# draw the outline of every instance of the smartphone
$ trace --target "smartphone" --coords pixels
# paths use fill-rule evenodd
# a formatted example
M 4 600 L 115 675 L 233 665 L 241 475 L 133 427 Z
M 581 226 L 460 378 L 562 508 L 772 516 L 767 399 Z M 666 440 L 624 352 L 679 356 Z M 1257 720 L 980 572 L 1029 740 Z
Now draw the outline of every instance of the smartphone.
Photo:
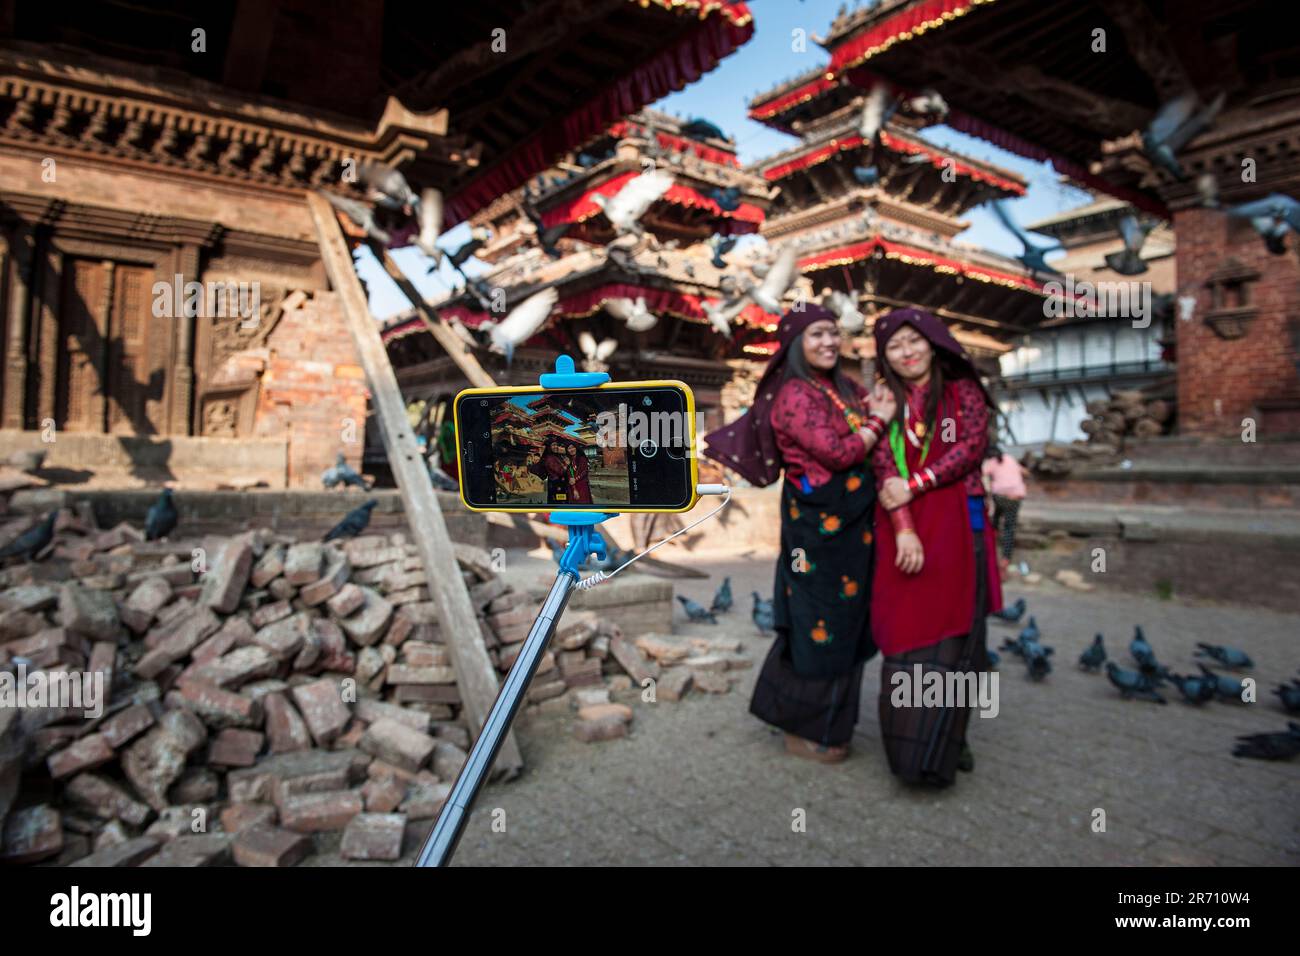
M 697 501 L 698 460 L 694 452 L 696 438 L 694 397 L 688 385 L 673 380 L 607 384 L 589 388 L 549 390 L 538 386 L 465 389 L 456 396 L 454 413 L 462 501 L 474 511 L 531 512 L 550 511 L 687 512 Z

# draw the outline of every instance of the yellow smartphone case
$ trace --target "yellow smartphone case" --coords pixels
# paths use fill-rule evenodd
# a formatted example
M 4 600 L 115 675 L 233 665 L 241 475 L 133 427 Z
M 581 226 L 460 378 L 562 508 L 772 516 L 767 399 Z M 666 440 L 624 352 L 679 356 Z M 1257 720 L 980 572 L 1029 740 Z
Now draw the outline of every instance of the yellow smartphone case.
M 613 391 L 665 387 L 680 388 L 685 394 L 689 427 L 690 497 L 685 505 L 673 508 L 647 508 L 619 507 L 617 513 L 680 513 L 690 511 L 698 501 L 698 456 L 694 453 L 697 437 L 694 395 L 690 387 L 682 382 L 674 380 L 649 380 L 632 382 L 606 383 L 593 388 L 569 389 L 546 389 L 539 386 L 510 386 L 471 388 L 463 390 L 456 395 L 453 405 L 453 421 L 456 431 L 456 441 L 458 474 L 463 473 L 459 432 L 459 417 L 457 413 L 461 400 L 479 395 L 562 393 L 566 391 Z M 487 508 L 473 506 L 465 498 L 464 483 L 460 482 L 460 494 L 462 503 L 468 510 L 478 512 L 531 513 L 571 511 L 604 511 L 600 507 L 562 509 L 546 505 L 507 506 Z

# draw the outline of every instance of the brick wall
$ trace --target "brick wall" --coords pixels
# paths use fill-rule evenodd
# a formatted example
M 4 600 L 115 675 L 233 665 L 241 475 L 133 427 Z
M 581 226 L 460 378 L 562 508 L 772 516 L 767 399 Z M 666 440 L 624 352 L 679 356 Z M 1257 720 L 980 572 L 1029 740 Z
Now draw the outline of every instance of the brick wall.
M 1300 384 L 1297 379 L 1297 349 L 1289 323 L 1300 321 L 1300 269 L 1297 265 L 1296 236 L 1290 236 L 1286 255 L 1272 256 L 1249 224 L 1206 209 L 1196 208 L 1175 213 L 1179 285 L 1198 298 L 1196 311 L 1191 321 L 1177 321 L 1178 416 L 1180 433 L 1198 435 L 1240 435 L 1243 417 L 1257 415 L 1256 402 L 1300 398 Z M 1223 340 L 1202 320 L 1211 305 L 1211 292 L 1203 286 L 1205 279 L 1231 259 L 1260 273 L 1259 280 L 1249 285 L 1249 301 L 1260 308 L 1245 337 L 1235 340 Z M 1281 412 L 1263 416 L 1257 424 L 1262 434 L 1266 428 L 1291 430 Z
M 288 487 L 319 487 L 320 473 L 332 464 L 340 451 L 354 468 L 361 470 L 368 390 L 336 295 L 317 292 L 301 309 L 285 314 L 269 338 L 270 359 L 263 377 L 254 434 L 260 437 L 279 437 L 288 441 Z

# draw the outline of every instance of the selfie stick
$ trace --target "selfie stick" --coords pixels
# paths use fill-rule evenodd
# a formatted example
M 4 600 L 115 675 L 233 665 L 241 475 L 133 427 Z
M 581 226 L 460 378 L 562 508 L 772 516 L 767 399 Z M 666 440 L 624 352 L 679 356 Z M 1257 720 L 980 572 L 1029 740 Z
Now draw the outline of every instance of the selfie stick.
M 559 571 L 516 660 L 506 678 L 478 737 L 417 858 L 416 867 L 446 866 L 451 860 L 480 789 L 487 780 L 491 766 L 521 704 L 525 693 L 550 642 L 556 626 L 580 577 L 580 567 L 593 552 L 602 561 L 606 556 L 606 544 L 593 526 L 617 515 L 603 512 L 557 512 L 550 515 L 551 523 L 570 526 L 569 542 L 559 560 Z M 575 373 L 573 359 L 565 354 L 556 360 L 556 372 L 540 375 L 540 384 L 546 389 L 588 388 L 609 382 L 608 373 L 594 372 Z

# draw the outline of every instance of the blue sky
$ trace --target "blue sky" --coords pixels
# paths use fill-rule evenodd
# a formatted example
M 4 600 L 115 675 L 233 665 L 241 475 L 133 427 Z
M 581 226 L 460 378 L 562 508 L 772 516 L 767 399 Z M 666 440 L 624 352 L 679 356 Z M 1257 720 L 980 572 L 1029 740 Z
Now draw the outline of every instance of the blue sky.
M 795 145 L 797 139 L 747 119 L 747 105 L 752 96 L 830 59 L 810 38 L 814 35 L 824 36 L 844 0 L 749 0 L 756 28 L 752 39 L 694 84 L 653 104 L 656 108 L 685 117 L 704 116 L 735 138 L 741 162 L 748 163 Z M 1008 203 L 1013 216 L 1021 225 L 1090 201 L 1087 193 L 1059 183 L 1057 175 L 1047 164 L 1032 162 L 941 125 L 922 131 L 925 139 L 977 159 L 986 160 L 1024 176 L 1029 185 L 1027 197 Z M 372 312 L 381 320 L 403 310 L 409 304 L 368 252 L 357 270 L 368 284 Z M 972 210 L 964 217 L 971 225 L 959 238 L 1004 254 L 1020 253 L 1019 241 L 1005 232 L 985 207 Z M 427 297 L 440 298 L 454 274 L 446 264 L 437 274 L 425 276 L 429 261 L 414 248 L 394 251 L 394 259 Z M 447 233 L 439 244 L 452 250 L 467 238 L 467 228 L 463 225 Z M 803 30 L 808 39 L 803 53 L 793 49 L 795 30 Z M 982 117 L 996 123 L 996 116 Z

